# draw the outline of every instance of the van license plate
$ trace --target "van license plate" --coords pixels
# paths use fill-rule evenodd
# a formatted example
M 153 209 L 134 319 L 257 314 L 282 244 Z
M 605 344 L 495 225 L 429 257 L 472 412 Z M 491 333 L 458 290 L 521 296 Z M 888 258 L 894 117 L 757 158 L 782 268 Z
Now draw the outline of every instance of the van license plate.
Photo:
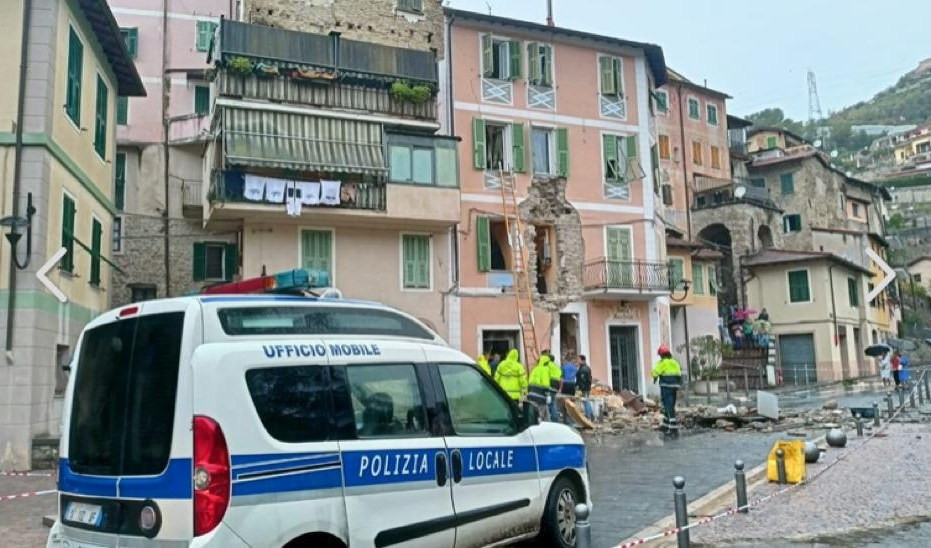
M 65 520 L 80 523 L 97 527 L 100 525 L 103 515 L 101 506 L 83 503 L 73 502 L 68 505 L 65 514 Z

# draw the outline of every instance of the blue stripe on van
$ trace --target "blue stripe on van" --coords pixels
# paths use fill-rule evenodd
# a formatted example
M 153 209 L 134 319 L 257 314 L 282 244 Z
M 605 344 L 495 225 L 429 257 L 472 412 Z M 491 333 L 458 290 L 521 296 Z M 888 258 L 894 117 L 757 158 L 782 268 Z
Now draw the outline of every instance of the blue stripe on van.
M 540 470 L 558 470 L 568 468 L 583 468 L 585 465 L 585 446 L 581 444 L 575 445 L 542 445 L 536 447 L 537 457 L 540 464 Z
M 338 488 L 342 488 L 342 472 L 338 464 L 334 464 L 332 467 L 309 470 L 264 478 L 241 480 L 234 481 L 232 487 L 232 496 L 240 496 L 271 493 Z
M 71 471 L 70 465 L 68 459 L 63 458 L 59 460 L 59 491 L 70 494 L 104 497 L 116 497 L 118 477 L 103 477 L 77 474 Z
M 343 451 L 342 456 L 346 487 L 368 486 L 404 482 L 427 481 L 435 481 L 436 454 L 446 452 L 443 447 L 433 449 L 393 449 L 362 451 Z
M 165 471 L 157 476 L 105 477 L 77 474 L 71 470 L 68 459 L 59 459 L 59 490 L 64 493 L 88 496 L 165 499 L 190 499 L 192 495 L 192 465 L 190 459 L 171 459 Z M 116 491 L 119 483 L 119 493 Z
M 259 462 L 252 464 L 234 465 L 232 472 L 233 480 L 250 477 L 272 475 L 276 473 L 285 473 L 294 472 L 303 469 L 318 468 L 340 465 L 340 455 L 334 452 L 308 456 L 301 458 L 276 459 L 270 462 Z
M 240 467 L 253 466 L 309 458 L 316 458 L 326 456 L 339 456 L 338 450 L 333 450 L 335 451 L 302 453 L 275 453 L 257 454 L 231 455 L 231 463 L 234 470 Z
M 537 472 L 537 459 L 532 446 L 514 446 L 512 447 L 490 447 L 462 448 L 458 450 L 462 453 L 463 466 L 463 477 L 478 477 Z

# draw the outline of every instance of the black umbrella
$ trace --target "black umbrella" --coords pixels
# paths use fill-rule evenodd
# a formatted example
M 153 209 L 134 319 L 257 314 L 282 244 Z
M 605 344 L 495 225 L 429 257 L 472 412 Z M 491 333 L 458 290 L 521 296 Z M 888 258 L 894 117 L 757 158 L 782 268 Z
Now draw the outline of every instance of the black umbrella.
M 864 351 L 867 356 L 874 357 L 878 357 L 883 355 L 892 351 L 892 347 L 886 344 L 876 344 L 868 347 Z

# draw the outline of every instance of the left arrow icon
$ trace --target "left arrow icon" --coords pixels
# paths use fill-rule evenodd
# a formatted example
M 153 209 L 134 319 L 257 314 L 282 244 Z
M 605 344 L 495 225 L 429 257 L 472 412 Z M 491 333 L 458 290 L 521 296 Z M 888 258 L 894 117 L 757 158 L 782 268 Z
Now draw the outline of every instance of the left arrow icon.
M 62 247 L 51 257 L 49 261 L 42 266 L 36 273 L 37 278 L 60 302 L 64 303 L 68 300 L 65 294 L 55 285 L 48 279 L 47 274 L 61 259 L 67 252 L 67 248 Z

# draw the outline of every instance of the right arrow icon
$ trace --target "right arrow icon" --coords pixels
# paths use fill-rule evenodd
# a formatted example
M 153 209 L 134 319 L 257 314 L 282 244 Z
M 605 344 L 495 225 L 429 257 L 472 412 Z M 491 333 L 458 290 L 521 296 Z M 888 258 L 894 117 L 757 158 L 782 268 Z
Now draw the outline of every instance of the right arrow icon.
M 865 251 L 872 261 L 876 263 L 886 274 L 885 278 L 867 295 L 867 301 L 870 302 L 874 300 L 896 277 L 895 271 L 877 254 L 872 249 L 868 248 Z

